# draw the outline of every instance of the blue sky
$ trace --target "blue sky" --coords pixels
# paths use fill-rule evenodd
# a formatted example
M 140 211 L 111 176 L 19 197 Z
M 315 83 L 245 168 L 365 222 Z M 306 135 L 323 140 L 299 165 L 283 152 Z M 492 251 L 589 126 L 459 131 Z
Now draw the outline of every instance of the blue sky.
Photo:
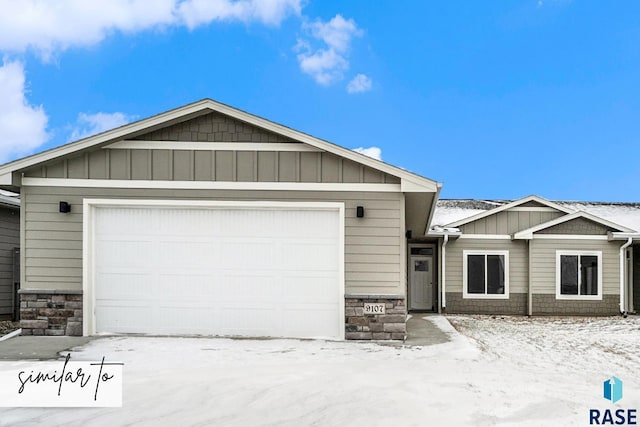
M 444 183 L 442 198 L 515 198 L 534 193 L 550 199 L 640 201 L 640 20 L 640 1 L 529 0 L 488 2 L 263 0 L 112 0 L 78 1 L 0 0 L 3 12 L 0 21 L 0 162 L 62 144 L 83 136 L 208 97 L 350 148 L 379 148 L 383 160 Z

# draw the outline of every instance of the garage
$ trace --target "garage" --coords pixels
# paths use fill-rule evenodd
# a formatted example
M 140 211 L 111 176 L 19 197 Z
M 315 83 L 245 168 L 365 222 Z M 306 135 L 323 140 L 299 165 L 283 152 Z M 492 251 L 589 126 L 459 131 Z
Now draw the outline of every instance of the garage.
M 441 185 L 435 181 L 255 115 L 209 99 L 205 99 L 0 166 L 0 188 L 21 193 L 21 253 L 20 326 L 24 335 L 87 336 L 112 333 L 134 334 L 328 338 L 362 340 L 403 340 L 406 334 L 407 280 L 407 238 L 421 239 L 430 222 Z
M 287 337 L 321 337 L 339 339 L 344 338 L 344 253 L 344 205 L 340 203 L 274 202 L 236 202 L 85 200 L 85 244 L 90 253 L 88 257 L 85 304 L 93 307 L 93 321 L 85 324 L 88 333 L 137 333 L 167 335 L 185 334 Z

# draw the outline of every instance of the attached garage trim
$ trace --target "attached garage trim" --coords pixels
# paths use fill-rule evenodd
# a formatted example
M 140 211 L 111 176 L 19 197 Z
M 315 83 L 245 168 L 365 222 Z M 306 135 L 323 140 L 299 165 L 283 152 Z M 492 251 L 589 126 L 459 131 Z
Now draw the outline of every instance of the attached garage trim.
M 396 193 L 401 191 L 401 184 L 383 183 L 327 183 L 305 182 L 256 182 L 250 181 L 246 182 L 228 181 L 177 181 L 155 180 L 114 180 L 90 179 L 42 178 L 24 177 L 22 181 L 22 186 L 55 187 L 100 188 L 134 188 L 155 189 L 196 189 L 219 190 L 239 190 L 293 191 L 362 192 L 392 192 Z
M 343 202 L 291 202 L 269 201 L 254 201 L 250 202 L 238 201 L 182 200 L 151 200 L 129 199 L 84 199 L 83 204 L 83 299 L 84 313 L 83 332 L 84 336 L 96 334 L 95 302 L 96 298 L 94 278 L 95 274 L 95 259 L 94 255 L 95 245 L 94 239 L 95 227 L 95 208 L 123 207 L 134 208 L 144 208 L 213 209 L 280 210 L 287 210 L 334 211 L 338 213 L 338 292 L 337 299 L 338 303 L 339 327 L 337 334 L 338 339 L 344 339 L 344 305 L 345 283 L 344 271 L 345 221 L 345 207 Z

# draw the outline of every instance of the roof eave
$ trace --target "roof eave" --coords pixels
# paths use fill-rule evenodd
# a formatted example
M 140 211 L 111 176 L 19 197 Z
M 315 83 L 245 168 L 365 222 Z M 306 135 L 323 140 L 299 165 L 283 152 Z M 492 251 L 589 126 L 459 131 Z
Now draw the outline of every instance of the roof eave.
M 607 234 L 609 242 L 610 241 L 623 240 L 627 240 L 630 238 L 634 240 L 640 240 L 640 233 L 636 232 L 608 232 Z

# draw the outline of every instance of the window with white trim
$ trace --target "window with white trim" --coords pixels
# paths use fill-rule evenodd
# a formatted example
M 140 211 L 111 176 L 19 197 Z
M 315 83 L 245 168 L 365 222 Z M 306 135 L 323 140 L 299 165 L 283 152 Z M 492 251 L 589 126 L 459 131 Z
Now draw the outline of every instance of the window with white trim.
M 602 299 L 602 252 L 598 251 L 556 251 L 556 297 L 560 299 Z
M 486 298 L 507 299 L 509 296 L 509 256 L 508 251 L 463 251 L 463 298 Z

